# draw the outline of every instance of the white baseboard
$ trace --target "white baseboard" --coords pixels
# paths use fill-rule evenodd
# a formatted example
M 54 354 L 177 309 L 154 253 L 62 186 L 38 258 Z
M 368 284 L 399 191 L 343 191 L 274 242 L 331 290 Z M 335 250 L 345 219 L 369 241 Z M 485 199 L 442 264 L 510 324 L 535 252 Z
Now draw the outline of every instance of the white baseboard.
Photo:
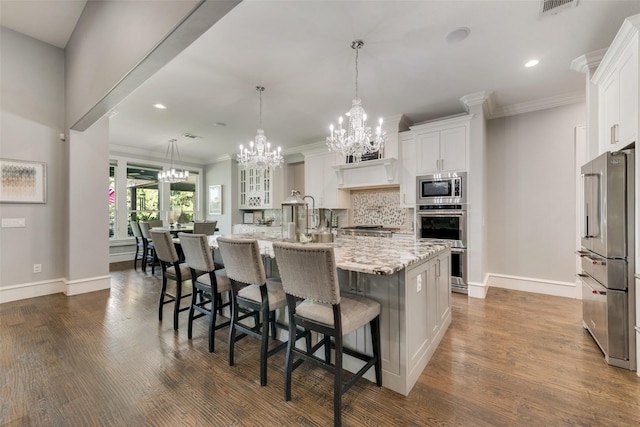
M 498 274 L 488 273 L 486 281 L 488 287 L 495 287 L 536 293 L 577 299 L 581 299 L 581 287 L 575 282 L 568 282 L 554 281 L 536 278 L 531 278 Z
M 27 283 L 0 288 L 0 303 L 5 303 L 30 298 L 64 292 L 65 288 L 65 284 L 64 279 L 60 278 L 42 281 Z
M 489 288 L 487 283 L 488 275 L 485 275 L 484 281 L 482 283 L 472 282 L 468 282 L 468 296 L 471 297 L 483 299 L 485 298 Z
M 76 295 L 106 289 L 110 289 L 110 275 L 101 276 L 70 281 L 65 281 L 66 286 L 65 293 L 68 296 Z
M 109 254 L 109 263 L 115 263 L 120 262 L 133 261 L 133 260 L 135 256 L 135 252 L 122 252 L 124 253 L 119 253 Z
M 47 280 L 43 281 L 27 283 L 0 288 L 0 303 L 6 303 L 24 299 L 37 297 L 59 293 L 63 293 L 68 296 L 76 295 L 101 290 L 110 289 L 110 275 L 102 276 L 71 281 L 61 278 Z

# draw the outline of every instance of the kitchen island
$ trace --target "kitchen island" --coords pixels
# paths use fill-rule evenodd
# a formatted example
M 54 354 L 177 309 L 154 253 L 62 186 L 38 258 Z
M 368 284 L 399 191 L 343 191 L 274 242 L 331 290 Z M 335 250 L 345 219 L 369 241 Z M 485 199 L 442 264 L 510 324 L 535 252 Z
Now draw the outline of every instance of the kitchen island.
M 359 236 L 339 236 L 330 245 L 334 247 L 341 291 L 371 298 L 381 303 L 381 315 L 382 386 L 407 396 L 439 344 L 451 322 L 450 263 L 450 247 L 445 243 L 406 236 L 395 238 L 386 238 Z M 278 233 L 234 234 L 230 237 L 258 239 L 268 276 L 278 276 L 272 245 L 273 241 L 282 240 Z M 364 327 L 345 336 L 345 345 L 369 353 L 371 349 L 370 334 Z M 354 372 L 362 365 L 357 359 L 345 357 L 344 367 Z M 217 245 L 214 236 L 210 236 L 210 244 L 214 249 Z M 372 381 L 373 375 L 372 369 L 367 376 Z M 278 315 L 284 320 L 284 312 Z

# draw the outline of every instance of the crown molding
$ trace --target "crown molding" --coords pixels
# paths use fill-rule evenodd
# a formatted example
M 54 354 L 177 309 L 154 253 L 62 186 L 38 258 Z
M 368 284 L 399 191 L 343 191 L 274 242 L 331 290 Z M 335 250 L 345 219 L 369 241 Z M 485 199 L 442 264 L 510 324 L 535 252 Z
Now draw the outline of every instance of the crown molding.
M 640 14 L 627 18 L 623 23 L 602 60 L 600 65 L 597 69 L 593 76 L 592 81 L 597 84 L 600 84 L 605 77 L 610 75 L 616 65 L 624 50 L 624 49 L 633 38 L 637 36 L 640 28 Z
M 574 59 L 571 63 L 569 69 L 585 74 L 589 74 L 589 72 L 595 70 L 599 65 L 608 49 L 604 48 L 592 52 L 586 53 Z
M 585 95 L 584 91 L 577 91 L 561 95 L 544 98 L 532 101 L 509 105 L 502 106 L 498 106 L 495 100 L 493 92 L 487 101 L 487 119 L 492 119 L 527 113 L 551 108 L 583 102 L 585 101 Z

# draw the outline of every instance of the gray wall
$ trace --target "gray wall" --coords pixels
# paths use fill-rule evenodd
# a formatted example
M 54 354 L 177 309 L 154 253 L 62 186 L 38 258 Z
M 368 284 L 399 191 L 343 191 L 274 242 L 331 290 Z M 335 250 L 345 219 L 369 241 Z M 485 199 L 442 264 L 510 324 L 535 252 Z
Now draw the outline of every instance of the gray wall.
M 88 1 L 78 23 L 66 48 L 66 122 L 69 128 L 95 105 L 148 53 L 200 2 L 195 0 L 177 1 Z
M 26 228 L 0 228 L 0 289 L 14 285 L 60 279 L 64 277 L 66 245 L 66 202 L 65 179 L 67 166 L 65 158 L 65 143 L 60 141 L 59 135 L 64 129 L 64 54 L 62 50 L 0 26 L 0 62 L 2 66 L 0 77 L 0 136 L 0 157 L 14 159 L 45 162 L 47 177 L 47 204 L 0 204 L 0 218 L 26 218 Z M 33 263 L 42 263 L 42 273 L 33 273 Z
M 231 234 L 233 222 L 239 222 L 240 214 L 238 210 L 238 187 L 237 189 L 238 176 L 237 162 L 233 160 L 224 160 L 205 167 L 205 196 L 202 201 L 205 207 L 205 215 L 207 220 L 218 220 L 219 234 Z M 208 186 L 214 184 L 222 184 L 222 215 L 208 215 Z
M 565 282 L 575 282 L 575 254 L 576 204 L 574 170 L 574 128 L 585 122 L 585 107 L 583 103 L 487 121 L 487 132 L 488 238 L 488 272 L 522 277 Z

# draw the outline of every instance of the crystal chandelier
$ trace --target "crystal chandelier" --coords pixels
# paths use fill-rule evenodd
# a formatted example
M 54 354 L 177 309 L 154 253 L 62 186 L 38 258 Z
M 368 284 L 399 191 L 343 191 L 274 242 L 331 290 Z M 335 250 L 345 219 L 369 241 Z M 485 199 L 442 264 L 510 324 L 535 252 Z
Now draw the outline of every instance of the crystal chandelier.
M 166 157 L 169 158 L 170 156 L 170 169 L 158 173 L 158 181 L 161 182 L 173 183 L 182 182 L 188 179 L 189 175 L 189 170 L 176 171 L 174 164 L 174 154 L 177 154 L 179 161 L 180 157 L 177 144 L 177 139 L 171 139 L 168 146 L 167 151 Z
M 346 114 L 349 120 L 347 128 L 343 128 L 343 119 L 340 115 L 338 129 L 334 128 L 332 123 L 330 127 L 330 134 L 327 138 L 327 145 L 330 151 L 339 152 L 345 156 L 353 156 L 355 163 L 360 162 L 363 155 L 369 153 L 373 153 L 381 149 L 386 139 L 386 133 L 382 131 L 382 118 L 380 118 L 379 123 L 373 136 L 371 127 L 367 125 L 367 115 L 361 104 L 361 100 L 358 96 L 358 51 L 365 43 L 361 40 L 356 40 L 352 42 L 351 47 L 356 51 L 355 70 L 355 97 L 352 102 L 352 107 Z
M 243 145 L 240 145 L 240 153 L 237 158 L 238 164 L 244 169 L 255 169 L 259 171 L 263 171 L 267 169 L 271 169 L 281 165 L 283 158 L 281 155 L 281 148 L 279 147 L 275 150 L 271 150 L 271 145 L 264 133 L 262 126 L 262 92 L 266 89 L 260 85 L 255 88 L 259 92 L 260 106 L 260 126 L 254 139 L 254 141 L 250 141 L 249 148 L 243 148 Z

